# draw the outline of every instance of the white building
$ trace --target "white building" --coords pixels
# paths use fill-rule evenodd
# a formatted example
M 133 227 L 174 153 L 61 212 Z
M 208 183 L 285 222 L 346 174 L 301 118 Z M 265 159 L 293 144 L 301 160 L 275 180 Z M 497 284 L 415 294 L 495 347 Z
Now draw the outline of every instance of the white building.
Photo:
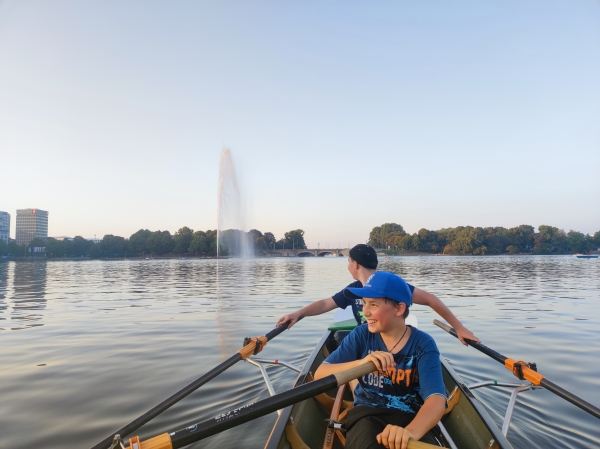
M 7 242 L 8 244 L 10 237 L 10 214 L 6 212 L 0 211 L 0 240 L 4 240 L 6 244 Z

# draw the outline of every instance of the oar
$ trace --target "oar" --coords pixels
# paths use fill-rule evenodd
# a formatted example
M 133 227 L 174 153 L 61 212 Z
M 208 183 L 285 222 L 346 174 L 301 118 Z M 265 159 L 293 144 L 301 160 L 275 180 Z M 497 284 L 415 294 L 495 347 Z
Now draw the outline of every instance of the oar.
M 338 387 L 352 380 L 376 370 L 375 366 L 371 361 L 359 366 L 327 376 L 257 402 L 223 413 L 212 419 L 192 425 L 180 430 L 165 433 L 143 441 L 136 437 L 130 439 L 130 449 L 175 449 L 183 447 L 223 431 L 268 414 L 275 411 Z M 431 449 L 439 447 L 416 441 L 410 439 L 408 449 Z
M 236 353 L 213 369 L 202 376 L 128 424 L 104 439 L 99 443 L 95 445 L 92 449 L 108 449 L 111 445 L 116 434 L 122 437 L 128 435 L 197 389 L 239 361 L 244 360 L 251 355 L 259 353 L 266 344 L 269 341 L 287 329 L 289 321 L 274 329 L 262 337 L 246 338 L 244 342 L 244 346 Z
M 466 340 L 469 345 L 482 352 L 497 361 L 505 365 L 506 368 L 513 372 L 515 376 L 529 381 L 534 385 L 543 387 L 594 416 L 600 419 L 600 408 L 599 408 L 571 393 L 552 382 L 536 371 L 537 368 L 533 369 L 526 362 L 516 361 L 501 354 L 480 343 L 470 340 Z M 450 326 L 435 319 L 433 323 L 458 339 L 456 331 Z

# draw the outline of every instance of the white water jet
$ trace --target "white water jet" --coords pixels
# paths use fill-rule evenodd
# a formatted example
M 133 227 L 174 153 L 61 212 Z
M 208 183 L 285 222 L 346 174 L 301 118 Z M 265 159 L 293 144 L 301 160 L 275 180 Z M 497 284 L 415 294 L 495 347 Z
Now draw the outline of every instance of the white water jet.
M 221 251 L 220 245 L 225 244 L 227 247 L 229 255 L 235 255 L 239 257 L 248 258 L 253 257 L 253 246 L 246 231 L 246 217 L 245 204 L 240 193 L 236 172 L 231 153 L 229 149 L 223 148 L 221 152 L 218 187 L 217 226 L 217 258 Z

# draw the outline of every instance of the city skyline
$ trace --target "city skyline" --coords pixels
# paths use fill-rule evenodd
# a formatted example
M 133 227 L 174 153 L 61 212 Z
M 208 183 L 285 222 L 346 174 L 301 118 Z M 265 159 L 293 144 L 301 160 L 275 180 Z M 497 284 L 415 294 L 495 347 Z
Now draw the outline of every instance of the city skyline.
M 349 3 L 286 5 L 165 4 L 160 2 L 107 4 L 97 1 L 54 5 L 34 1 L 1 3 L 0 86 L 0 143 L 5 171 L 0 181 L 0 209 L 12 213 L 25 206 L 40 206 L 52 212 L 48 236 L 101 236 L 108 233 L 127 237 L 140 229 L 177 231 L 182 225 L 201 230 L 216 229 L 219 158 L 223 145 L 231 149 L 248 211 L 247 226 L 280 236 L 290 229 L 304 229 L 309 247 L 335 242 L 363 243 L 374 226 L 390 222 L 401 223 L 407 232 L 461 226 L 550 226 L 592 234 L 599 230 L 600 150 L 600 4 L 582 1 L 522 4 L 459 2 L 449 5 L 442 2 L 364 5 Z

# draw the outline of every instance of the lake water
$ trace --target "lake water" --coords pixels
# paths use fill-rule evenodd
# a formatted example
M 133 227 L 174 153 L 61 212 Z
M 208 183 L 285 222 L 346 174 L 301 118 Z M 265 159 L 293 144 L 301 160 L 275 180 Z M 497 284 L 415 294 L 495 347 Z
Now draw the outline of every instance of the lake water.
M 2 262 L 0 266 L 0 448 L 84 448 L 92 446 L 239 350 L 245 336 L 260 336 L 272 329 L 278 317 L 313 301 L 331 296 L 352 281 L 347 271 L 345 258 L 285 258 L 246 260 L 164 260 Z M 537 362 L 538 370 L 549 379 L 594 404 L 600 406 L 600 306 L 600 260 L 582 260 L 565 256 L 521 256 L 513 257 L 410 257 L 381 259 L 380 268 L 396 272 L 415 285 L 439 296 L 483 343 L 509 357 Z M 600 421 L 543 389 L 522 393 L 507 437 L 516 448 L 545 447 L 585 448 L 600 447 Z M 183 427 L 268 396 L 257 367 L 240 362 L 136 432 L 144 437 Z M 422 329 L 433 335 L 440 349 L 467 383 L 491 379 L 515 381 L 503 366 L 471 348 L 466 347 L 431 323 L 437 315 L 423 306 L 412 307 Z M 301 366 L 332 320 L 332 313 L 305 319 L 270 342 L 260 356 L 281 359 Z M 276 417 L 272 414 L 188 447 L 219 448 L 262 448 Z M 476 393 L 487 403 L 492 417 L 501 423 L 509 392 L 483 389 Z M 290 388 L 296 374 L 279 367 L 269 368 L 276 392 Z

